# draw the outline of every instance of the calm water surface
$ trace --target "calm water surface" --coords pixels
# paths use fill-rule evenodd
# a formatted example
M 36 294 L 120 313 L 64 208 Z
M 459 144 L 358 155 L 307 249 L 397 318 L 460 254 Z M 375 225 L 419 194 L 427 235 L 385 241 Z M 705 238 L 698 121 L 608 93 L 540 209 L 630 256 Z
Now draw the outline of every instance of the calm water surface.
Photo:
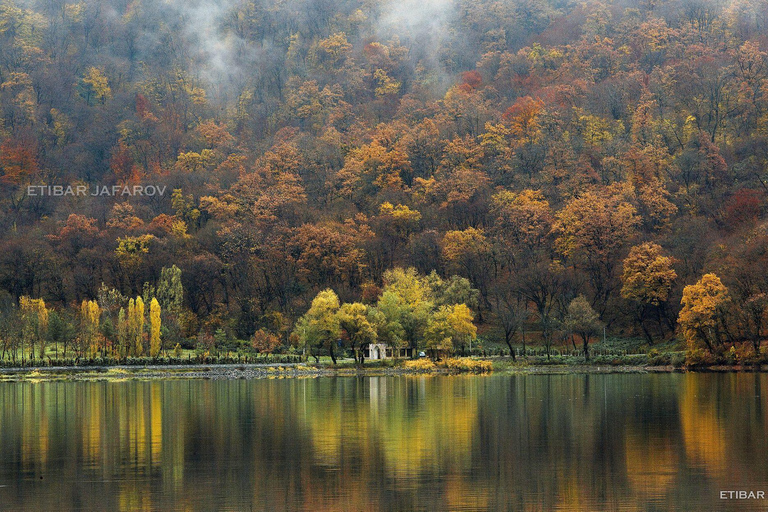
M 615 375 L 333 378 L 270 380 L 177 380 L 104 382 L 0 383 L 0 510 L 569 510 L 768 510 L 768 502 L 728 503 L 719 500 L 719 490 L 768 490 L 768 374 L 665 374 L 661 375 Z

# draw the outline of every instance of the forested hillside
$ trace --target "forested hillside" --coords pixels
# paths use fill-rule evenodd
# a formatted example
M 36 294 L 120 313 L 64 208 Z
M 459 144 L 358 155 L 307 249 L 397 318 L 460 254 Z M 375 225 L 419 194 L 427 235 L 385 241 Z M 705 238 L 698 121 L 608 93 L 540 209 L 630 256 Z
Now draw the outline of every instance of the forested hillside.
M 221 2 L 2 0 L 0 7 L 0 334 L 6 351 L 22 335 L 32 344 L 42 326 L 76 346 L 116 346 L 118 338 L 145 332 L 142 351 L 157 354 L 150 307 L 162 307 L 164 348 L 247 338 L 266 350 L 290 346 L 293 328 L 315 298 L 318 308 L 350 303 L 332 335 L 354 344 L 381 336 L 417 347 L 420 339 L 470 339 L 472 315 L 483 339 L 517 344 L 526 330 L 532 343 L 558 344 L 566 333 L 589 335 L 603 324 L 612 335 L 646 337 L 651 343 L 680 334 L 692 348 L 719 350 L 739 341 L 758 350 L 768 321 L 768 225 L 765 220 L 768 171 L 768 0 L 647 0 L 642 2 L 545 0 L 359 1 L 308 0 Z M 90 194 L 96 187 L 155 186 L 165 194 Z M 88 186 L 88 195 L 56 195 L 29 185 Z M 454 330 L 441 332 L 437 320 L 417 317 L 419 300 Z

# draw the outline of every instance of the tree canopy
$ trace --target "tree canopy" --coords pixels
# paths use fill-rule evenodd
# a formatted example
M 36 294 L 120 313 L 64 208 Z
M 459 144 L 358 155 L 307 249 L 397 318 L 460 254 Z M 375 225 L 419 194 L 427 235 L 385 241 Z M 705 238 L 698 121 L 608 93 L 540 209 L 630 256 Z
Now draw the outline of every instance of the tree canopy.
M 768 291 L 763 272 L 768 183 L 768 50 L 765 35 L 766 2 L 609 2 L 460 0 L 425 4 L 408 23 L 393 19 L 393 2 L 242 1 L 190 15 L 182 2 L 85 2 L 63 5 L 40 0 L 6 0 L 0 9 L 0 299 L 9 301 L 7 320 L 24 314 L 24 340 L 44 352 L 46 340 L 36 334 L 43 310 L 27 301 L 39 300 L 65 323 L 93 350 L 134 355 L 157 353 L 154 297 L 160 309 L 160 348 L 211 339 L 218 331 L 225 340 L 278 340 L 287 351 L 294 332 L 306 346 L 331 350 L 335 341 L 384 339 L 393 346 L 417 347 L 425 335 L 441 346 L 472 338 L 468 332 L 449 336 L 433 315 L 449 316 L 455 303 L 470 307 L 481 337 L 513 345 L 531 332 L 549 351 L 575 297 L 582 297 L 609 331 L 655 339 L 672 336 L 680 314 L 681 335 L 705 346 L 750 341 L 759 350 L 768 324 Z M 701 327 L 710 320 L 691 316 L 698 303 L 687 287 L 714 273 L 737 300 L 717 304 L 720 332 Z M 326 290 L 335 290 L 338 308 L 351 303 L 330 325 L 317 324 L 325 315 L 312 304 Z M 115 292 L 112 306 L 97 303 L 102 286 Z

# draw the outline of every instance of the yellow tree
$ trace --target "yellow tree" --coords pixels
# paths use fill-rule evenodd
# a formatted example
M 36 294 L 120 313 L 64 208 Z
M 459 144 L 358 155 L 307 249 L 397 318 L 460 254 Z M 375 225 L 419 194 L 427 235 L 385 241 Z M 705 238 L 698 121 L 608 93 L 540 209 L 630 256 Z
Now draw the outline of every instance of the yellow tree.
M 402 191 L 404 185 L 402 177 L 412 175 L 411 165 L 407 153 L 396 147 L 390 148 L 375 140 L 371 144 L 367 144 L 351 150 L 347 155 L 343 166 L 336 175 L 336 179 L 342 194 L 359 203 L 366 203 L 381 190 L 394 191 Z
M 678 319 L 688 346 L 689 351 L 700 348 L 702 344 L 713 353 L 715 348 L 721 346 L 726 336 L 725 321 L 726 307 L 729 301 L 728 289 L 714 273 L 704 274 L 696 284 L 686 286 L 683 291 L 683 295 L 681 303 L 683 306 Z
M 125 327 L 126 331 L 125 346 L 124 348 L 126 355 L 134 355 L 135 351 L 135 301 L 132 297 L 129 301 L 127 311 L 127 316 L 125 320 Z
M 449 317 L 451 313 L 451 306 L 442 306 L 429 317 L 424 333 L 424 345 L 434 359 L 438 358 L 441 352 L 449 352 L 453 350 L 453 331 L 449 322 Z
M 37 346 L 40 359 L 44 357 L 45 350 L 48 331 L 48 316 L 49 312 L 43 299 L 32 299 L 23 295 L 19 300 L 22 323 L 22 359 L 23 357 L 23 342 L 29 343 L 32 354 L 34 355 L 35 346 Z
M 672 266 L 673 258 L 662 254 L 662 249 L 657 243 L 647 242 L 632 248 L 623 265 L 621 297 L 632 301 L 639 306 L 635 312 L 636 320 L 650 343 L 652 343 L 652 337 L 644 323 L 650 313 L 654 310 L 660 327 L 662 329 L 662 315 L 673 283 L 678 276 Z
M 553 230 L 557 233 L 556 246 L 560 253 L 571 259 L 575 266 L 584 270 L 593 288 L 594 298 L 591 302 L 601 316 L 605 313 L 608 301 L 616 285 L 615 267 L 620 253 L 625 245 L 635 234 L 639 219 L 635 208 L 625 197 L 629 191 L 616 187 L 608 187 L 604 190 L 590 190 L 569 201 L 557 215 Z
M 98 338 L 101 309 L 96 301 L 82 300 L 80 311 L 81 331 L 81 350 L 86 350 L 90 356 L 95 355 L 98 349 Z
M 92 98 L 104 104 L 111 96 L 111 89 L 107 78 L 102 71 L 94 67 L 90 67 L 87 71 L 82 80 L 82 95 L 86 100 L 90 104 Z
M 155 236 L 151 234 L 145 234 L 134 237 L 132 236 L 121 237 L 117 239 L 118 244 L 115 250 L 116 257 L 128 280 L 134 280 L 138 281 L 142 264 L 148 255 L 151 243 L 155 240 Z
M 149 316 L 150 328 L 150 356 L 155 357 L 160 353 L 161 347 L 161 308 L 156 298 L 152 298 L 150 305 L 150 312 Z
M 452 351 L 457 344 L 463 348 L 467 342 L 471 343 L 476 337 L 476 328 L 472 322 L 473 318 L 472 313 L 466 305 L 462 304 L 441 306 L 430 316 L 424 334 L 425 347 L 432 352 L 433 356 L 437 357 L 440 352 Z
M 474 317 L 469 307 L 462 303 L 453 305 L 448 316 L 448 322 L 453 332 L 453 337 L 462 347 L 468 342 L 471 355 L 472 341 L 476 340 L 477 336 L 477 329 L 473 322 Z
M 144 335 L 145 313 L 145 305 L 143 299 L 138 295 L 135 301 L 134 331 L 136 351 L 136 355 L 142 355 L 144 351 Z
M 129 352 L 136 356 L 141 356 L 143 353 L 143 339 L 145 318 L 144 315 L 144 302 L 139 295 L 135 300 L 131 299 L 128 306 L 128 316 L 127 314 Z
M 320 67 L 327 70 L 338 69 L 343 65 L 344 61 L 351 50 L 352 46 L 348 41 L 345 33 L 339 32 L 333 34 L 327 38 L 320 41 L 311 48 L 308 58 L 310 62 L 315 63 Z

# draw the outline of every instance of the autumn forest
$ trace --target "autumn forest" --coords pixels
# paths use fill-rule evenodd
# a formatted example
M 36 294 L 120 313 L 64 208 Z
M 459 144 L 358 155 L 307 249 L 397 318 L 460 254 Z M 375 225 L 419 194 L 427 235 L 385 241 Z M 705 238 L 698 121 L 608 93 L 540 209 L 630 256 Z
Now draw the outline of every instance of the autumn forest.
M 363 356 L 363 346 L 374 341 L 433 354 L 497 349 L 514 355 L 520 346 L 578 348 L 589 359 L 589 345 L 605 336 L 685 349 L 690 363 L 766 357 L 761 344 L 768 331 L 768 0 L 645 0 L 641 1 L 495 0 L 309 0 L 196 2 L 135 0 L 1 0 L 0 9 L 0 347 L 3 359 L 60 355 L 127 357 L 242 348 L 262 353 Z M 85 194 L 53 194 L 48 185 L 89 191 Z

